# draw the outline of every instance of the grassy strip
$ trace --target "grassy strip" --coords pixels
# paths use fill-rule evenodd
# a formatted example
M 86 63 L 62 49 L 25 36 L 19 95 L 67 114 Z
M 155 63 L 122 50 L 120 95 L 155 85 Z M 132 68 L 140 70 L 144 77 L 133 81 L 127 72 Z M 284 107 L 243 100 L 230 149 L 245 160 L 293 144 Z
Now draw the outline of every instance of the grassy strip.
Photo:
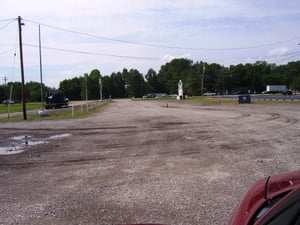
M 31 112 L 27 113 L 27 121 L 34 121 L 53 120 L 72 119 L 83 118 L 87 117 L 95 113 L 102 112 L 103 108 L 110 104 L 107 102 L 102 104 L 101 104 L 93 108 L 89 108 L 88 112 L 85 104 L 81 107 L 82 106 L 77 106 L 73 108 L 73 115 L 72 112 L 72 107 L 65 108 L 61 109 L 55 109 L 47 110 L 49 115 L 41 117 L 38 113 L 38 109 Z M 19 122 L 23 121 L 23 114 L 18 114 L 16 115 L 10 116 L 10 118 L 0 118 L 0 123 L 11 122 Z
M 192 103 L 194 103 L 202 105 L 217 105 L 221 104 L 226 105 L 235 105 L 239 104 L 238 99 L 239 98 L 223 98 L 223 96 L 205 97 L 198 96 L 196 97 L 189 97 L 184 100 L 184 101 Z M 300 101 L 280 100 L 257 100 L 251 99 L 251 104 L 271 105 L 290 104 L 300 104 Z M 157 99 L 153 98 L 154 99 L 136 99 L 134 100 L 147 101 L 168 101 L 172 102 L 173 101 L 178 101 L 174 98 L 161 98 Z
M 5 105 L 1 104 L 0 107 L 0 114 L 7 114 L 9 109 L 10 113 L 18 112 L 22 112 L 23 110 L 23 105 L 20 103 L 16 103 L 18 104 Z M 26 103 L 26 110 L 30 110 L 39 109 L 41 108 L 41 103 Z
M 202 97 L 196 96 L 198 97 L 189 97 L 184 100 L 186 102 L 195 103 L 203 105 L 211 105 L 228 104 L 238 104 L 238 101 L 235 99 L 229 99 L 221 97 Z M 148 99 L 136 99 L 134 100 L 141 101 L 171 101 L 169 102 L 175 101 L 179 101 L 175 98 L 150 98 Z
M 217 105 L 222 104 L 231 105 L 238 104 L 238 103 L 237 99 L 229 99 L 221 97 L 190 97 L 186 99 L 187 102 L 196 103 L 203 105 Z
M 252 100 L 252 103 L 256 104 L 267 105 L 278 105 L 282 104 L 280 105 L 289 104 L 294 104 L 292 105 L 300 104 L 300 101 L 283 100 L 282 100 Z

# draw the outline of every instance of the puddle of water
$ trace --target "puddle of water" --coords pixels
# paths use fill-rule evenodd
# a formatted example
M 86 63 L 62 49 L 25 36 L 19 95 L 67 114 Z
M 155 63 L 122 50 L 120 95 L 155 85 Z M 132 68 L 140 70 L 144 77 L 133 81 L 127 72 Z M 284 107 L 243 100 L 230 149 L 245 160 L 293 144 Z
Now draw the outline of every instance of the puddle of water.
M 21 153 L 25 150 L 23 149 L 22 149 L 18 146 L 14 147 L 0 147 L 0 155 L 9 155 Z
M 23 136 L 13 136 L 8 139 L 13 141 L 9 144 L 11 146 L 1 147 L 0 148 L 0 155 L 11 155 L 21 153 L 25 151 L 29 146 L 41 145 L 42 144 L 48 143 L 48 141 L 39 140 L 35 140 L 31 137 L 33 136 L 27 136 L 21 135 Z
M 9 155 L 21 153 L 25 151 L 29 146 L 42 145 L 50 142 L 46 140 L 51 140 L 68 137 L 72 136 L 72 134 L 66 133 L 67 134 L 54 135 L 47 138 L 43 140 L 44 139 L 38 139 L 31 136 L 23 135 L 19 136 L 15 136 L 8 138 L 11 142 L 8 147 L 0 147 L 0 155 Z
M 20 142 L 16 142 L 12 143 L 12 146 L 4 147 L 0 147 L 0 155 L 9 155 L 21 153 L 25 151 L 27 147 L 32 146 L 44 144 L 48 143 L 48 141 L 42 141 L 26 140 L 25 142 L 25 138 Z
M 28 141 L 28 143 L 24 145 L 33 146 L 43 144 L 49 143 L 46 141 Z
M 56 139 L 68 137 L 72 136 L 72 134 L 66 133 L 67 134 L 54 135 L 49 137 L 48 139 Z
M 11 140 L 18 141 L 23 141 L 24 139 L 24 142 L 26 138 L 27 139 L 31 138 L 31 136 L 27 136 L 21 135 L 23 136 L 16 136 L 8 138 Z

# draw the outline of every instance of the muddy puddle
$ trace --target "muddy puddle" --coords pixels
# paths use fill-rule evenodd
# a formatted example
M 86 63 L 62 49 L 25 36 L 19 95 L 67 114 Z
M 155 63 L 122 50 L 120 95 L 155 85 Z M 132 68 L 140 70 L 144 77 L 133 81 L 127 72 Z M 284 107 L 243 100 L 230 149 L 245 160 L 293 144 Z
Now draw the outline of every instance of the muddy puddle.
M 29 135 L 23 135 L 8 137 L 6 146 L 0 146 L 0 155 L 11 155 L 21 153 L 27 150 L 30 150 L 30 147 L 33 146 L 45 144 L 49 143 L 52 140 L 69 137 L 73 135 L 67 133 L 63 134 L 60 134 L 54 135 L 44 138 L 40 138 Z

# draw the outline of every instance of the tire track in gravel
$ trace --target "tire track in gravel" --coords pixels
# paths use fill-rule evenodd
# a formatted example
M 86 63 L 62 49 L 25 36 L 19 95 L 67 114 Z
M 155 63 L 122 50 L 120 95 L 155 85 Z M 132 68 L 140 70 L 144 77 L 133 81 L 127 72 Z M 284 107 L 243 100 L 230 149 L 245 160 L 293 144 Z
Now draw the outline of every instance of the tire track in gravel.
M 193 149 L 195 150 L 185 150 L 173 151 L 175 150 L 170 151 L 146 153 L 131 154 L 127 155 L 120 154 L 120 156 L 111 156 L 107 157 L 103 156 L 78 157 L 72 158 L 65 160 L 45 160 L 21 162 L 16 162 L 11 163 L 9 162 L 5 163 L 0 163 L 0 167 L 7 167 L 20 168 L 43 166 L 70 166 L 74 165 L 91 164 L 97 163 L 101 161 L 114 160 L 126 159 L 131 158 L 138 158 L 163 155 L 171 156 L 190 155 L 194 154 L 198 154 L 202 151 L 198 149 Z
M 271 126 L 275 129 L 279 129 L 284 127 L 288 127 L 293 125 L 297 123 L 298 121 L 298 119 L 291 117 L 287 116 L 277 113 L 271 113 L 266 115 L 271 116 L 264 121 L 268 121 L 277 122 L 278 124 Z
M 285 127 L 291 126 L 297 123 L 298 121 L 299 120 L 293 117 L 287 116 L 277 113 L 265 113 L 259 115 L 265 115 L 268 117 L 264 119 L 255 120 L 251 122 L 256 123 L 265 123 L 266 125 L 270 124 L 274 129 L 279 129 Z M 245 112 L 240 112 L 239 111 L 240 115 L 231 119 L 243 119 L 251 116 L 255 118 L 251 113 Z M 274 122 L 274 123 L 270 123 L 270 122 Z M 277 124 L 273 124 L 275 123 L 279 123 Z

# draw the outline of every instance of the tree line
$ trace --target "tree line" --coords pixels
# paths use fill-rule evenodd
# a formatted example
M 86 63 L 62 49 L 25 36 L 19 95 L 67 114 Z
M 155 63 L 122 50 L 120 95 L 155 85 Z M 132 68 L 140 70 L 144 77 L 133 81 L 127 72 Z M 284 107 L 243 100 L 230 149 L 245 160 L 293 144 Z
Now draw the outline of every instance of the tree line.
M 283 65 L 270 64 L 264 61 L 259 61 L 252 63 L 225 66 L 215 63 L 210 64 L 206 62 L 194 62 L 190 59 L 180 58 L 162 65 L 158 72 L 150 68 L 146 74 L 143 74 L 136 69 L 129 70 L 125 68 L 121 71 L 103 76 L 98 69 L 94 69 L 88 74 L 84 74 L 78 77 L 62 80 L 59 85 L 59 91 L 63 91 L 70 100 L 100 99 L 100 86 L 99 79 L 101 78 L 103 98 L 123 98 L 134 97 L 139 98 L 150 93 L 156 93 L 177 94 L 178 81 L 182 79 L 184 86 L 184 90 L 186 95 L 198 96 L 205 92 L 213 92 L 221 94 L 231 94 L 243 92 L 259 93 L 265 90 L 267 85 L 286 85 L 292 90 L 300 90 L 300 61 L 293 62 Z M 41 101 L 41 91 L 40 83 L 31 81 L 25 85 L 26 95 L 26 100 L 32 102 Z M 17 100 L 21 100 L 21 86 L 20 82 L 13 82 L 5 86 L 1 84 L 0 91 L 1 100 L 9 98 L 9 89 L 13 85 L 12 99 Z M 51 88 L 43 86 L 44 93 L 51 91 Z

